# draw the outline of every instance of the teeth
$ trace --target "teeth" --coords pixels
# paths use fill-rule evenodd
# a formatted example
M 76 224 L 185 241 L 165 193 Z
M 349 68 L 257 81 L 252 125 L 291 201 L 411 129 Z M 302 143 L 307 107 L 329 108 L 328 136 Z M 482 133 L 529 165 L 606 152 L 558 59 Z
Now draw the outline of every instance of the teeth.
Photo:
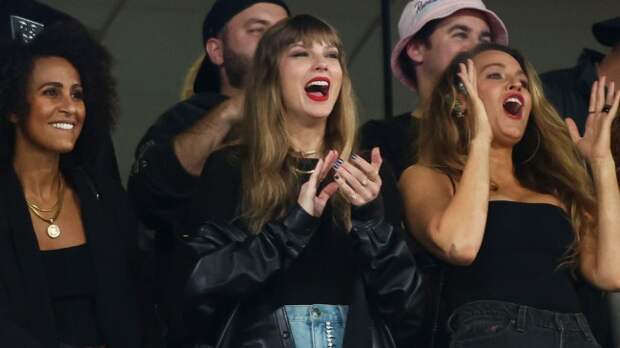
M 74 125 L 69 123 L 51 123 L 52 127 L 59 129 L 68 130 L 72 130 L 74 127 Z
M 520 105 L 522 105 L 522 103 L 519 99 L 515 97 L 510 97 L 512 98 L 508 98 L 505 102 L 505 103 L 514 102 Z
M 329 83 L 327 81 L 323 81 L 319 80 L 317 81 L 313 81 L 307 84 L 308 87 L 312 86 L 316 86 L 325 87 L 329 86 Z

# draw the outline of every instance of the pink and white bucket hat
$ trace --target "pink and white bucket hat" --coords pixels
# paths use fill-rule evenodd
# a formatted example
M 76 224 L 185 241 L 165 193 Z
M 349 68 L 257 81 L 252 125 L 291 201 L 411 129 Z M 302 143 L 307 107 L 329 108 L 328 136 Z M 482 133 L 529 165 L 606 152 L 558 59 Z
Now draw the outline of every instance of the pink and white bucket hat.
M 400 39 L 392 51 L 391 60 L 391 66 L 394 76 L 405 85 L 415 91 L 417 88 L 414 76 L 411 76 L 412 72 L 408 73 L 404 71 L 399 58 L 412 37 L 430 21 L 447 17 L 460 10 L 469 9 L 480 11 L 486 16 L 487 22 L 490 28 L 492 37 L 492 42 L 504 45 L 508 45 L 508 35 L 506 27 L 499 17 L 493 12 L 487 9 L 482 0 L 413 0 L 408 3 L 404 9 L 398 25 Z

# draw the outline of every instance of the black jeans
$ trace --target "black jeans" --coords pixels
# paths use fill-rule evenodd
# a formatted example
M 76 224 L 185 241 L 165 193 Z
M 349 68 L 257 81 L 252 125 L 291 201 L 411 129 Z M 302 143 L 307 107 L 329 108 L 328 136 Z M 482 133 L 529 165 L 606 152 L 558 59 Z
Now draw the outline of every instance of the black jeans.
M 592 334 L 583 313 L 559 313 L 501 301 L 476 301 L 465 304 L 453 312 L 448 321 L 448 328 L 452 336 L 450 348 L 468 347 L 539 348 L 600 348 Z

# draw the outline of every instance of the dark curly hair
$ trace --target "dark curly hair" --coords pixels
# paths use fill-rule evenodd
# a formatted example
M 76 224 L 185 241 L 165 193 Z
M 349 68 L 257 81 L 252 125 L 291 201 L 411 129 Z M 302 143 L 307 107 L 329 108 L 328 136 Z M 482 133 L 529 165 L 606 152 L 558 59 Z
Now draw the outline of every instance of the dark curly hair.
M 11 165 L 14 154 L 15 126 L 10 120 L 11 115 L 15 115 L 19 120 L 24 120 L 30 112 L 27 95 L 28 86 L 36 59 L 43 57 L 61 57 L 70 62 L 79 74 L 83 88 L 86 113 L 84 125 L 75 147 L 71 153 L 62 155 L 61 163 L 71 162 L 80 165 L 87 165 L 99 152 L 103 137 L 107 137 L 116 120 L 117 114 L 117 97 L 115 89 L 115 82 L 110 73 L 112 58 L 105 48 L 92 37 L 84 26 L 73 20 L 66 20 L 49 26 L 27 45 L 18 40 L 0 43 L 0 96 L 0 169 Z

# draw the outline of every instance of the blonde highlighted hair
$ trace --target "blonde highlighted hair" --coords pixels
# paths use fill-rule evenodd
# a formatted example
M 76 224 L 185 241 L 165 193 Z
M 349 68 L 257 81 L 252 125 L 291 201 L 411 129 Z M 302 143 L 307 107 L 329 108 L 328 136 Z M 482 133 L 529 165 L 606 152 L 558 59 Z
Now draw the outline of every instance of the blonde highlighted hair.
M 597 206 L 592 179 L 589 174 L 586 162 L 571 139 L 567 127 L 551 104 L 544 96 L 541 83 L 532 65 L 526 61 L 520 53 L 504 46 L 493 44 L 483 44 L 471 51 L 457 56 L 450 65 L 436 87 L 423 114 L 420 126 L 420 136 L 416 145 L 421 163 L 433 167 L 458 180 L 462 174 L 476 126 L 474 115 L 466 113 L 464 117 L 456 117 L 458 92 L 455 87 L 459 65 L 483 52 L 490 50 L 504 52 L 516 59 L 527 76 L 532 100 L 532 108 L 529 121 L 522 139 L 513 149 L 513 160 L 515 174 L 521 185 L 536 192 L 555 195 L 566 208 L 575 233 L 575 238 L 564 263 L 576 268 L 584 235 L 597 232 L 596 212 Z
M 251 231 L 256 233 L 268 221 L 282 217 L 286 211 L 295 201 L 299 191 L 299 175 L 295 170 L 297 163 L 296 157 L 291 155 L 291 143 L 285 126 L 286 110 L 282 96 L 279 65 L 282 57 L 290 46 L 301 42 L 305 47 L 317 42 L 332 45 L 338 49 L 340 65 L 342 69 L 342 86 L 333 110 L 327 119 L 323 148 L 337 150 L 342 158 L 347 158 L 352 154 L 354 147 L 357 116 L 351 82 L 348 75 L 342 43 L 335 29 L 318 18 L 308 15 L 298 15 L 287 19 L 275 25 L 266 32 L 258 45 L 254 58 L 252 71 L 247 82 L 242 138 L 247 147 L 247 156 L 243 166 L 242 216 L 246 220 Z M 332 198 L 335 220 L 346 225 L 350 224 L 350 207 L 340 195 Z

